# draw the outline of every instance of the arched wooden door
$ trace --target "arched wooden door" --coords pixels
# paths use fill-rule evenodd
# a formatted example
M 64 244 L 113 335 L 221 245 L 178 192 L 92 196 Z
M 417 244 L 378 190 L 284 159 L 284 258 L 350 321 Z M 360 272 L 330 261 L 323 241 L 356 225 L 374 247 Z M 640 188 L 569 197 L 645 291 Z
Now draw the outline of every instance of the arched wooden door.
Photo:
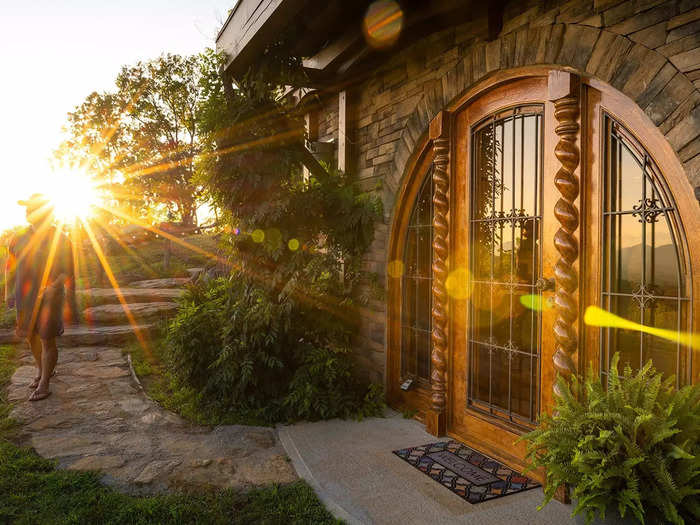
M 514 443 L 520 433 L 534 426 L 544 401 L 543 393 L 552 389 L 552 378 L 546 371 L 556 345 L 550 328 L 554 322 L 553 309 L 548 307 L 553 298 L 553 265 L 559 257 L 553 242 L 546 242 L 558 224 L 551 205 L 557 194 L 553 179 L 545 174 L 556 162 L 553 154 L 556 137 L 548 105 L 548 80 L 545 75 L 508 83 L 478 97 L 455 115 L 453 140 L 452 245 L 453 267 L 466 269 L 465 292 L 451 294 L 451 356 L 448 431 L 479 450 L 517 464 L 525 451 Z
M 674 342 L 613 326 L 600 327 L 583 324 L 585 308 L 594 306 L 642 325 L 660 327 L 676 333 L 698 331 L 692 305 L 700 290 L 692 277 L 699 267 L 699 251 L 687 234 L 700 227 L 697 207 L 676 158 L 655 128 L 621 94 L 593 79 L 581 79 L 570 73 L 542 68 L 527 75 L 496 81 L 468 94 L 435 120 L 421 155 L 416 156 L 414 181 L 405 188 L 405 219 L 394 242 L 408 272 L 390 282 L 390 317 L 402 312 L 401 321 L 390 324 L 389 400 L 420 411 L 431 433 L 448 434 L 519 469 L 524 467 L 525 445 L 516 439 L 536 425 L 541 412 L 552 410 L 556 376 L 582 372 L 592 364 L 596 373 L 606 375 L 613 352 L 620 351 L 623 361 L 637 368 L 650 358 L 663 373 L 676 375 L 679 385 L 698 380 L 698 351 Z M 432 245 L 429 273 L 427 260 L 411 262 L 414 253 L 424 253 L 429 239 Z M 432 207 L 425 206 L 428 186 L 433 193 Z M 413 386 L 404 391 L 399 387 L 409 379 Z

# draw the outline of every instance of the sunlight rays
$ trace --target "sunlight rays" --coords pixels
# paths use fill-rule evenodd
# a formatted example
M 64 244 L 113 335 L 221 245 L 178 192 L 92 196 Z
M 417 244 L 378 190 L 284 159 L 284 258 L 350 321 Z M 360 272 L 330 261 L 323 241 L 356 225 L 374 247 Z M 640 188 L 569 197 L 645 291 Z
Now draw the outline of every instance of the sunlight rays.
M 17 256 L 17 262 L 21 261 L 29 253 L 33 250 L 35 244 L 43 241 L 43 235 L 52 225 L 51 217 L 47 213 L 47 217 L 42 222 L 38 228 L 36 228 L 35 233 L 27 244 Z M 50 205 L 46 204 L 40 208 L 46 212 L 50 211 Z
M 608 327 L 636 331 L 688 346 L 696 350 L 700 348 L 700 334 L 698 334 L 643 325 L 621 317 L 595 306 L 590 306 L 586 308 L 584 316 L 584 323 L 590 326 L 601 327 Z
M 288 131 L 251 141 L 210 152 L 205 152 L 196 156 L 201 160 L 207 158 L 239 152 L 248 149 L 283 141 L 294 138 L 303 136 L 303 130 L 292 129 Z M 121 170 L 125 173 L 134 177 L 145 176 L 166 171 L 186 165 L 192 161 L 192 157 L 189 156 L 182 159 L 164 162 L 152 166 L 135 169 L 127 167 Z
M 183 247 L 220 263 L 228 268 L 240 270 L 244 271 L 247 276 L 255 280 L 261 284 L 266 284 L 265 278 L 259 274 L 253 271 L 249 265 L 243 266 L 238 264 L 232 263 L 230 261 L 190 243 L 178 237 L 163 231 L 162 230 L 143 221 L 114 208 L 104 205 L 100 207 L 110 213 L 123 220 L 157 234 Z M 327 297 L 311 299 L 305 291 L 294 288 L 290 296 L 299 301 L 319 308 L 342 318 L 347 319 L 351 317 L 337 299 L 330 300 Z
M 155 274 L 155 271 L 140 254 L 126 243 L 123 240 L 117 231 L 108 224 L 104 222 L 100 222 L 99 224 L 104 230 L 124 251 L 127 254 L 137 261 L 141 266 L 151 274 Z
M 137 339 L 143 348 L 150 354 L 150 351 L 146 340 L 124 297 L 120 287 L 108 262 L 106 257 L 89 224 L 87 221 L 82 221 L 89 239 L 102 266 L 109 281 L 116 293 L 119 301 L 124 311 Z
M 61 233 L 62 224 L 61 223 L 55 228 L 46 263 L 32 309 L 29 326 L 34 327 L 37 320 L 43 297 L 43 293 L 48 283 L 51 272 L 53 268 L 53 264 L 59 241 Z

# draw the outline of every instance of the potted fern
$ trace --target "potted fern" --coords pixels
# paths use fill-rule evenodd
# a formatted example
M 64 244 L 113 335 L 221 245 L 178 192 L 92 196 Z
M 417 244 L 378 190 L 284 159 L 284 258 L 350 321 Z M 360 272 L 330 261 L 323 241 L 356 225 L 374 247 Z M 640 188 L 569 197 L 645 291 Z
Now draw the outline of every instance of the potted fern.
M 700 522 L 700 385 L 687 386 L 676 391 L 674 377 L 663 379 L 650 362 L 635 373 L 627 365 L 620 377 L 618 369 L 619 354 L 612 361 L 606 385 L 592 371 L 584 382 L 574 377 L 571 386 L 559 377 L 561 396 L 556 399 L 555 415 L 544 415 L 537 429 L 522 437 L 528 441 L 528 457 L 532 469 L 542 467 L 546 470 L 545 498 L 540 508 L 550 502 L 558 486 L 569 485 L 575 504 L 573 514 L 580 523 L 670 523 L 682 525 Z

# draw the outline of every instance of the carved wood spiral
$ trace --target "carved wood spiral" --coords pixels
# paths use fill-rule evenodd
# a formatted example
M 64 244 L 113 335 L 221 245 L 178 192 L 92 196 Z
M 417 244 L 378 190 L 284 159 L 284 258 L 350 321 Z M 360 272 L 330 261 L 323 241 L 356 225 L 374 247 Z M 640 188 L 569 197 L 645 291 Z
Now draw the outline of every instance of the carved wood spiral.
M 580 162 L 580 153 L 576 141 L 578 134 L 579 99 L 575 96 L 567 96 L 554 101 L 555 117 L 558 123 L 555 132 L 560 137 L 555 149 L 555 154 L 561 165 L 555 176 L 555 184 L 561 195 L 555 206 L 554 212 L 560 226 L 554 237 L 554 244 L 560 256 L 554 268 L 556 287 L 555 303 L 557 316 L 554 325 L 554 334 L 556 343 L 553 363 L 556 371 L 568 380 L 576 371 L 575 358 L 578 344 L 577 321 L 579 312 L 578 295 L 578 272 L 575 265 L 579 257 L 579 242 L 576 234 L 579 227 L 579 211 L 576 202 L 580 189 L 579 177 L 574 173 Z M 555 382 L 553 393 L 560 394 Z
M 432 295 L 432 338 L 431 361 L 432 407 L 435 412 L 441 412 L 445 409 L 446 401 L 446 387 L 447 325 L 448 321 L 447 306 L 448 300 L 446 286 L 446 281 L 448 272 L 447 261 L 449 245 L 449 177 L 447 170 L 449 159 L 449 140 L 445 138 L 436 138 L 433 144 L 435 154 L 433 162 L 434 167 L 433 176 L 433 257 L 432 270 L 433 274 Z

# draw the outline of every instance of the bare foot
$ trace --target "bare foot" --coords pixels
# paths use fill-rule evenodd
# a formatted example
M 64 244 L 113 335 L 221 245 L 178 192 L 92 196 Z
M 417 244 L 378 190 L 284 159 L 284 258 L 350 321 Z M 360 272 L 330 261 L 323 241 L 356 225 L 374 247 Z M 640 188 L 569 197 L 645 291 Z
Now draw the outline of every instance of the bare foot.
M 40 374 L 38 377 L 37 375 L 29 386 L 30 389 L 35 390 L 38 386 L 40 382 L 41 378 Z M 51 376 L 52 377 L 56 375 L 56 371 L 54 370 Z
M 32 393 L 28 400 L 33 402 L 38 401 L 45 399 L 50 396 L 51 392 L 49 389 L 42 391 L 38 388 Z

